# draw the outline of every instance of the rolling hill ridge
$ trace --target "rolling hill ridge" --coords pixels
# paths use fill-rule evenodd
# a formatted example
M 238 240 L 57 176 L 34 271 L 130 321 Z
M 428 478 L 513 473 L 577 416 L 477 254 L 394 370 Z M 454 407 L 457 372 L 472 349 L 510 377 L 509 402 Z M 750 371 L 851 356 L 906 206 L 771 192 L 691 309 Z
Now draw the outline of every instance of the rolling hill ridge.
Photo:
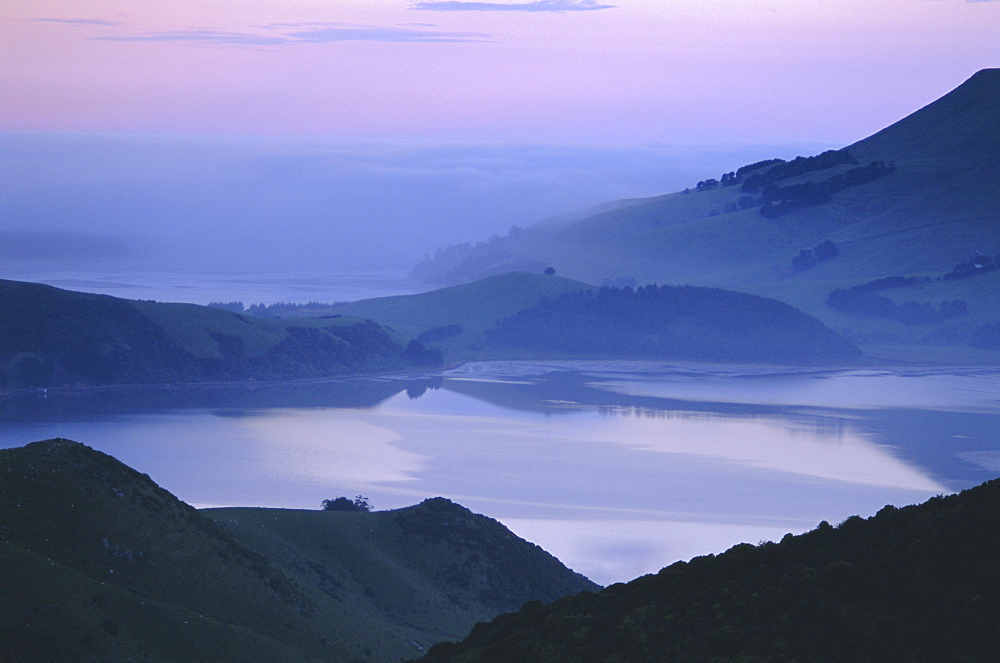
M 538 547 L 520 539 L 496 522 L 440 497 L 397 511 L 365 513 L 248 508 L 196 510 L 113 458 L 77 443 L 58 438 L 0 452 L 0 651 L 1 660 L 390 661 L 414 656 L 436 641 L 461 637 L 477 622 L 514 609 L 529 600 L 551 601 L 568 593 L 597 590 L 597 586 L 568 569 Z
M 993 294 L 1000 285 L 1000 271 L 983 270 L 977 277 L 949 283 L 934 281 L 979 256 L 995 263 L 1000 253 L 1000 185 L 1000 69 L 986 69 L 934 102 L 881 131 L 841 150 L 789 161 L 765 160 L 698 183 L 684 191 L 626 203 L 581 219 L 533 225 L 478 244 L 447 247 L 413 269 L 414 276 L 435 283 L 464 283 L 493 273 L 550 264 L 567 277 L 593 283 L 684 284 L 732 289 L 777 298 L 810 313 L 868 350 L 880 346 L 967 346 L 978 328 L 1000 322 L 1000 305 Z M 897 289 L 885 294 L 901 305 L 909 301 L 936 306 L 959 298 L 969 305 L 962 317 L 914 325 L 840 312 L 825 304 L 830 291 L 896 276 L 929 277 L 930 285 Z M 814 260 L 814 251 L 829 242 L 837 251 L 830 259 Z
M 391 328 L 398 329 L 439 350 L 448 361 L 479 358 L 631 358 L 689 360 L 740 363 L 813 364 L 843 364 L 858 361 L 862 355 L 856 347 L 816 319 L 782 302 L 744 293 L 704 287 L 649 286 L 636 289 L 593 286 L 553 275 L 511 272 L 421 294 L 374 299 L 335 305 L 332 309 L 348 315 L 370 317 Z
M 215 381 L 296 379 L 399 370 L 426 363 L 412 352 L 404 338 L 370 321 L 340 316 L 292 320 L 264 320 L 205 306 L 127 300 L 103 295 L 73 292 L 38 284 L 0 280 L 0 391 L 24 388 Z

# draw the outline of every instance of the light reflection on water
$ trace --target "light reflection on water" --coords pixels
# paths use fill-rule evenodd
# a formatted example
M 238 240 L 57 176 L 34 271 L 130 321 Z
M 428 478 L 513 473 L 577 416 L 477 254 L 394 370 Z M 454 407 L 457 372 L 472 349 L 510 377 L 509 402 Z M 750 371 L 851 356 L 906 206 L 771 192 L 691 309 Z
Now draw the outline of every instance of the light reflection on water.
M 377 394 L 364 406 L 342 399 L 362 382 L 330 383 L 337 393 L 310 388 L 307 408 L 268 398 L 244 407 L 207 408 L 169 407 L 151 396 L 149 411 L 120 410 L 122 405 L 45 419 L 24 417 L 0 426 L 0 448 L 60 435 L 89 444 L 148 474 L 180 498 L 198 506 L 241 505 L 317 508 L 321 499 L 364 494 L 380 509 L 402 507 L 439 494 L 501 521 L 599 583 L 626 580 L 696 554 L 719 552 L 741 541 L 777 540 L 786 532 L 806 531 L 823 519 L 836 523 L 853 514 L 870 515 L 887 503 L 903 505 L 981 482 L 996 475 L 1000 413 L 984 395 L 996 381 L 996 373 L 904 377 L 894 374 L 825 373 L 821 381 L 810 375 L 722 375 L 719 368 L 687 367 L 678 375 L 660 374 L 622 364 L 474 363 L 433 382 L 405 379 L 364 383 Z M 846 386 L 823 387 L 828 394 L 851 392 L 852 409 L 817 407 L 817 392 L 804 389 L 797 401 L 788 381 L 812 380 L 832 385 L 842 378 Z M 938 389 L 938 410 L 918 409 Z M 889 398 L 898 380 L 909 380 L 912 388 Z M 691 391 L 692 400 L 676 399 Z

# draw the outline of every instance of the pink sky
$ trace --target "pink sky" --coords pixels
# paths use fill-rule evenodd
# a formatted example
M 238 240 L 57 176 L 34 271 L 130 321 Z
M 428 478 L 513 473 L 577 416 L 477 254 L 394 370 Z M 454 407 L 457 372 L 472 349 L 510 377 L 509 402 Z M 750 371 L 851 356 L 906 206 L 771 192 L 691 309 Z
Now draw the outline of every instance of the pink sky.
M 566 0 L 419 3 L 402 0 L 5 0 L 0 10 L 0 99 L 2 130 L 444 138 L 571 142 L 852 142 L 948 92 L 978 69 L 1000 65 L 1000 1 L 922 0 Z

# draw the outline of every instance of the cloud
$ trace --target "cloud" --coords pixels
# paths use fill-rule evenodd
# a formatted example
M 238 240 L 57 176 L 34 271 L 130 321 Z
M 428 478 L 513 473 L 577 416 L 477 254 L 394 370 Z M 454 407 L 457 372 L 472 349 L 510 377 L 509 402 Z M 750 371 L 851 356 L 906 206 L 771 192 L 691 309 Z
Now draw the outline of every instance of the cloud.
M 223 44 L 262 45 L 272 45 L 289 42 L 287 38 L 233 32 L 206 30 L 178 30 L 172 31 L 140 34 L 93 37 L 94 40 L 107 41 L 123 41 L 170 42 L 184 41 Z
M 39 18 L 37 19 L 30 19 L 34 22 L 38 22 L 53 23 L 78 26 L 100 26 L 111 27 L 120 24 L 117 22 L 100 19 L 74 19 L 52 18 Z
M 331 25 L 324 27 L 316 27 L 312 29 L 287 33 L 287 37 L 293 41 L 319 43 L 326 43 L 344 41 L 412 42 L 426 43 L 431 42 L 465 42 L 486 40 L 488 35 L 480 33 L 447 32 L 431 30 L 420 30 L 397 28 Z
M 357 41 L 427 43 L 478 42 L 488 40 L 489 35 L 482 33 L 440 31 L 436 30 L 329 23 L 303 23 L 299 24 L 275 24 L 264 27 L 272 33 L 267 34 L 213 30 L 183 30 L 95 37 L 92 39 L 106 41 L 185 42 L 260 46 L 299 43 L 324 43 Z
M 589 11 L 604 9 L 615 8 L 615 5 L 600 4 L 595 0 L 536 0 L 529 2 L 508 3 L 504 2 L 471 2 L 452 0 L 437 0 L 414 3 L 411 8 L 421 10 L 444 11 L 507 11 L 540 12 Z

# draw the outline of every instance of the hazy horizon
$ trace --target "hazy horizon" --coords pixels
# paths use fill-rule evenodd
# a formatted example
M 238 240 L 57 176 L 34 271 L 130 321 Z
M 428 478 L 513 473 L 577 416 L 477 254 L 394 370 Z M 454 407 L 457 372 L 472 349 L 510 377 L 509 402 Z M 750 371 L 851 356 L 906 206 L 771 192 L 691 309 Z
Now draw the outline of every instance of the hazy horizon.
M 477 241 L 549 218 L 613 200 L 671 193 L 756 159 L 819 152 L 827 145 L 716 146 L 503 144 L 485 142 L 144 136 L 49 133 L 0 133 L 3 224 L 0 228 L 0 262 L 89 260 L 109 265 L 208 270 L 292 269 L 340 272 L 362 269 L 405 270 L 446 244 Z
M 0 109 L 0 260 L 88 256 L 97 261 L 183 268 L 406 268 L 444 244 L 472 241 L 611 200 L 669 193 L 758 159 L 803 155 L 848 145 L 900 119 L 957 86 L 979 69 L 1000 64 L 1000 45 L 992 27 L 1000 23 L 1000 2 L 952 0 L 814 0 L 771 0 L 761 3 L 566 0 L 463 2 L 401 0 L 257 3 L 217 0 L 194 3 L 134 3 L 114 0 L 9 0 L 0 11 Z

